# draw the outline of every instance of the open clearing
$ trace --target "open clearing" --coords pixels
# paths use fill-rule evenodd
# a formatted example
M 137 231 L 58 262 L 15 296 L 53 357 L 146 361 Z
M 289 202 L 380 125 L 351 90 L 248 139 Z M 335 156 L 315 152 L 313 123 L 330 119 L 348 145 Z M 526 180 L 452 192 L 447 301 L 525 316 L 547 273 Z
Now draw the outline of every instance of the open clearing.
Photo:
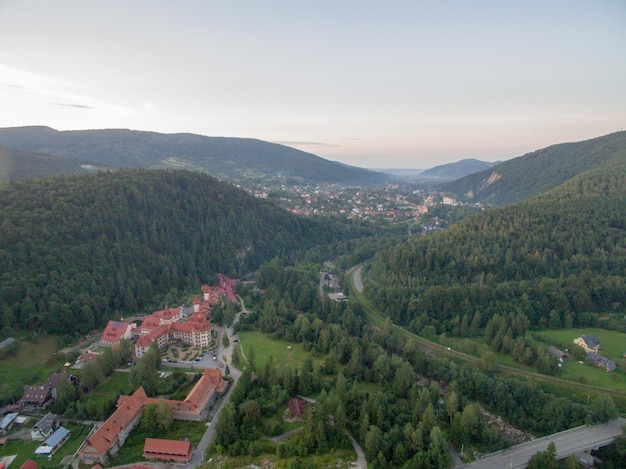
M 621 359 L 626 351 L 626 334 L 615 331 L 593 328 L 573 328 L 571 329 L 543 330 L 534 334 L 539 339 L 548 345 L 553 345 L 562 348 L 570 347 L 573 343 L 574 339 L 583 335 L 595 335 L 600 341 L 600 354 L 608 357 L 617 362 Z
M 289 366 L 293 369 L 300 369 L 306 360 L 309 352 L 305 351 L 301 344 L 296 344 L 280 340 L 272 339 L 268 335 L 261 332 L 252 331 L 238 332 L 239 339 L 243 347 L 246 357 L 250 359 L 250 351 L 253 349 L 255 363 L 257 369 L 262 369 L 268 361 L 270 356 L 273 356 L 274 364 L 278 367 Z M 323 360 L 323 358 L 313 358 L 313 364 L 316 369 Z
M 32 342 L 20 339 L 20 347 L 15 356 L 10 356 L 0 360 L 0 381 L 7 384 L 12 387 L 22 384 L 35 384 L 45 381 L 51 372 L 57 371 L 63 366 L 63 362 L 60 358 L 56 361 L 53 354 L 58 348 L 56 337 L 50 336 L 39 337 L 36 341 Z

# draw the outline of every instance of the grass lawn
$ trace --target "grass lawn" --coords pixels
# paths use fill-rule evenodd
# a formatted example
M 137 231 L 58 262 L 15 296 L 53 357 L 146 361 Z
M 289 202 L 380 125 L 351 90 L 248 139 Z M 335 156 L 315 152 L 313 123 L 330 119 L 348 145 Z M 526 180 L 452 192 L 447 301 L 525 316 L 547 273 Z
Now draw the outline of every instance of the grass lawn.
M 245 354 L 249 359 L 250 350 L 253 349 L 257 369 L 262 369 L 268 361 L 270 356 L 273 356 L 274 364 L 278 367 L 289 366 L 293 369 L 300 369 L 309 355 L 309 352 L 305 351 L 301 344 L 290 343 L 285 341 L 272 339 L 266 334 L 256 331 L 239 331 L 238 335 Z M 314 357 L 313 362 L 314 368 L 318 368 L 320 363 L 324 361 L 324 357 Z
M 114 372 L 111 376 L 107 378 L 104 382 L 93 391 L 96 394 L 107 395 L 112 396 L 116 394 L 116 392 L 120 392 L 123 394 L 127 394 L 133 391 L 129 383 L 129 378 L 130 374 L 125 372 Z
M 120 450 L 117 458 L 112 458 L 111 464 L 116 466 L 134 463 L 143 461 L 143 451 L 145 438 L 155 438 L 177 440 L 182 440 L 187 439 L 195 449 L 207 429 L 205 422 L 181 421 L 175 420 L 168 432 L 160 434 L 150 434 L 143 430 L 141 424 L 136 427 L 131 433 L 125 443 Z
M 602 388 L 623 391 L 626 387 L 626 375 L 618 371 L 608 372 L 606 370 L 584 362 L 581 365 L 577 360 L 568 360 L 563 363 L 562 369 L 558 376 L 563 379 L 588 384 Z
M 538 338 L 548 345 L 554 345 L 560 348 L 566 348 L 572 345 L 574 339 L 583 335 L 595 335 L 600 341 L 600 354 L 612 359 L 617 362 L 618 359 L 623 358 L 623 355 L 626 351 L 626 334 L 614 331 L 592 328 L 581 328 L 577 329 L 544 330 L 535 334 Z
M 35 456 L 34 451 L 44 442 L 38 441 L 10 441 L 4 446 L 0 448 L 0 456 L 17 455 L 16 459 L 11 463 L 11 467 L 19 468 L 26 460 L 31 459 L 35 460 L 38 464 L 40 468 L 52 467 L 59 467 L 62 459 L 66 456 L 74 454 L 89 432 L 92 427 L 81 425 L 63 425 L 70 430 L 70 438 L 59 448 L 50 461 L 43 457 L 39 457 Z
M 567 360 L 563 365 L 562 370 L 558 376 L 564 379 L 589 384 L 607 389 L 622 390 L 626 389 L 626 375 L 620 370 L 626 359 L 622 357 L 626 349 L 626 334 L 618 332 L 594 328 L 586 328 L 582 329 L 572 329 L 544 330 L 533 335 L 547 345 L 554 345 L 559 348 L 564 349 L 572 345 L 574 339 L 583 335 L 596 335 L 600 341 L 600 354 L 612 359 L 616 362 L 618 369 L 613 372 L 609 373 L 602 369 L 586 363 L 582 364 L 575 360 Z
M 40 337 L 35 343 L 20 339 L 20 347 L 15 356 L 10 356 L 0 360 L 0 382 L 5 383 L 12 387 L 22 384 L 37 384 L 46 380 L 49 374 L 63 367 L 64 361 L 59 358 L 57 361 L 52 353 L 58 350 L 58 346 L 56 341 L 56 337 L 50 336 Z

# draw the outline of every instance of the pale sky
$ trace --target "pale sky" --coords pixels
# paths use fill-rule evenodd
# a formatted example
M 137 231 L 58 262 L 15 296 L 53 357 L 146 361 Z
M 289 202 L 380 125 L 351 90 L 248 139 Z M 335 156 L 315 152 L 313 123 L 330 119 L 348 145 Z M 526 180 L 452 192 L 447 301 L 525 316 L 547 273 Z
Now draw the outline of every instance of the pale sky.
M 211 136 L 249 137 L 286 144 L 325 158 L 363 167 L 427 168 L 468 157 L 491 161 L 508 159 L 555 143 L 584 140 L 621 130 L 626 126 L 626 0 L 461 0 L 403 1 L 335 0 L 297 1 L 198 0 L 178 1 L 0 0 L 0 127 L 46 125 L 60 130 L 122 128 L 170 133 L 188 132 Z

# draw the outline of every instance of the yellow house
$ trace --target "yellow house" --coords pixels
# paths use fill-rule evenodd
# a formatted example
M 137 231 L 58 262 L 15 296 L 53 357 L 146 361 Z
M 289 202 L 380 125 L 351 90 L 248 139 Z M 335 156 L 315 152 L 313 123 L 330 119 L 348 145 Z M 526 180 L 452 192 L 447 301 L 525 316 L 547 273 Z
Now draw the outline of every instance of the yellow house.
M 587 353 L 598 353 L 600 348 L 600 342 L 598 338 L 594 335 L 585 336 L 587 335 L 583 335 L 574 340 L 574 344 L 581 346 Z

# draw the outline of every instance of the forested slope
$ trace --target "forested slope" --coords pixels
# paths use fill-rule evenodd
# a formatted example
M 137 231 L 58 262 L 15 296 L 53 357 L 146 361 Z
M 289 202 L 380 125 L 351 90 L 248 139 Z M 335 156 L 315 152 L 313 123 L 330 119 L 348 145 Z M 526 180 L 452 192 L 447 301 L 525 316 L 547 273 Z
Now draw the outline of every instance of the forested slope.
M 504 205 L 517 202 L 548 191 L 579 175 L 626 161 L 626 132 L 622 131 L 586 141 L 554 145 L 502 163 L 490 169 L 472 174 L 447 185 L 444 189 L 450 191 L 467 200 L 492 205 Z
M 255 198 L 235 187 L 199 173 L 167 170 L 123 170 L 34 180 L 15 181 L 0 184 L 0 319 L 2 328 L 26 328 L 57 333 L 83 332 L 102 324 L 114 314 L 130 315 L 180 300 L 180 291 L 194 291 L 218 272 L 236 277 L 277 256 L 292 256 L 308 248 L 351 236 L 348 226 L 300 218 Z
M 331 182 L 349 184 L 361 184 L 380 183 L 390 178 L 380 173 L 327 160 L 315 155 L 286 146 L 254 139 L 221 137 L 210 137 L 188 133 L 168 134 L 122 129 L 59 131 L 46 127 L 0 128 L 0 147 L 59 157 L 73 158 L 109 169 L 130 168 L 163 168 L 186 169 L 206 172 L 216 177 L 232 179 L 260 179 L 276 177 L 291 177 L 316 182 Z
M 84 163 L 77 159 L 59 156 L 40 155 L 22 151 L 3 148 L 0 148 L 0 180 L 14 180 L 37 177 L 44 177 L 59 174 L 66 174 L 90 172 Z
M 612 312 L 626 313 L 624 294 L 626 284 L 626 164 L 582 175 L 542 196 L 504 208 L 490 210 L 463 220 L 446 231 L 425 238 L 413 239 L 400 247 L 379 253 L 373 265 L 373 273 L 379 287 L 370 292 L 381 309 L 386 310 L 395 321 L 411 325 L 418 332 L 428 325 L 435 327 L 437 332 L 463 336 L 473 335 L 495 315 L 515 315 L 517 319 L 509 321 L 515 333 L 516 323 L 521 334 L 529 327 L 547 326 L 556 327 L 592 324 L 597 317 L 593 313 Z

